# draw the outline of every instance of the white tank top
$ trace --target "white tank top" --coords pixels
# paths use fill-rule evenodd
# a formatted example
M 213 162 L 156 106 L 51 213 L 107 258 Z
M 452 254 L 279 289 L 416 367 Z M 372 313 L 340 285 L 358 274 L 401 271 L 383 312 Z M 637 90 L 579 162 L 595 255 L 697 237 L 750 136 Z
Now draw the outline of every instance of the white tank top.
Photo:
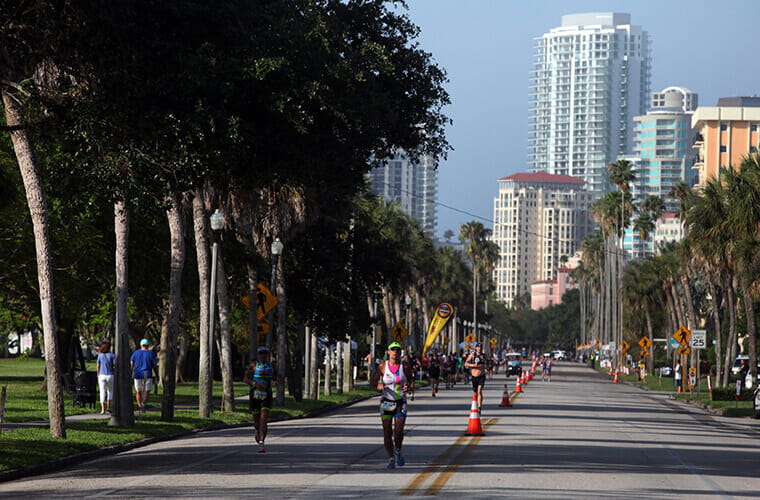
M 403 385 L 407 384 L 407 379 L 403 367 L 403 363 L 398 365 L 396 368 L 398 369 L 397 373 L 392 373 L 389 361 L 386 361 L 382 380 L 384 387 L 382 394 L 383 399 L 395 401 L 404 398 L 404 394 L 402 390 Z

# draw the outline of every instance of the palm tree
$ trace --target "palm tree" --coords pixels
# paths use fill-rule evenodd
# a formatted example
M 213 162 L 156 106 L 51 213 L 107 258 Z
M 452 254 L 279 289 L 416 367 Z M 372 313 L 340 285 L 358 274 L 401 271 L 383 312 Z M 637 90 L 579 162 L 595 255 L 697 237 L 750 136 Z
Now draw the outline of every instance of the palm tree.
M 472 265 L 473 275 L 473 322 L 476 333 L 477 331 L 478 277 L 482 265 L 481 260 L 485 242 L 490 233 L 490 230 L 485 229 L 482 223 L 476 221 L 472 221 L 461 225 L 460 230 L 459 239 L 464 242 L 467 242 L 466 252 Z

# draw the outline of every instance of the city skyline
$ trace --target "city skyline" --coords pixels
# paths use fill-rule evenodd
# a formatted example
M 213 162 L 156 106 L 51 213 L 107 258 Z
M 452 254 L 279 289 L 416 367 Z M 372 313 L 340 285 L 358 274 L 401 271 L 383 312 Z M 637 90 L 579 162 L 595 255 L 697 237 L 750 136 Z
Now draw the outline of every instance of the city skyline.
M 700 1 L 689 2 L 688 7 L 676 2 L 640 2 L 634 5 L 621 1 L 539 1 L 528 4 L 480 0 L 469 2 L 466 10 L 458 0 L 411 0 L 406 14 L 421 30 L 419 41 L 421 48 L 432 53 L 436 62 L 447 71 L 450 81 L 447 86 L 453 102 L 445 111 L 455 122 L 448 130 L 449 141 L 455 149 L 440 163 L 438 177 L 438 237 L 448 229 L 458 233 L 459 224 L 475 219 L 492 228 L 492 202 L 498 179 L 515 173 L 528 171 L 528 132 L 530 73 L 533 62 L 535 38 L 561 24 L 562 15 L 593 12 L 617 12 L 631 14 L 633 24 L 642 26 L 652 37 L 652 90 L 676 85 L 687 87 L 700 95 L 700 105 L 713 107 L 720 97 L 758 94 L 760 69 L 750 64 L 755 20 L 760 13 L 760 3 L 741 1 L 723 4 Z

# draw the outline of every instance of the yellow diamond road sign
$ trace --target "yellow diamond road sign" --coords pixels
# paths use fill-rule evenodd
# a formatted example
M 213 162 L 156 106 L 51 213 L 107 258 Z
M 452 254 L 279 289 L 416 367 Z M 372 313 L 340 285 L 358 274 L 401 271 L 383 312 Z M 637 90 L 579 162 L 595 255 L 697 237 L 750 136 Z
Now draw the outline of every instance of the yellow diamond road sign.
M 473 343 L 475 340 L 475 336 L 471 334 L 467 334 L 469 335 L 465 336 L 465 339 L 467 343 Z
M 645 336 L 640 339 L 638 343 L 641 347 L 643 349 L 647 351 L 652 344 L 652 342 L 648 336 Z
M 392 329 L 391 334 L 395 341 L 400 342 L 408 335 L 408 330 L 400 323 L 402 322 L 397 322 Z
M 623 341 L 621 344 L 621 348 L 624 352 L 629 350 L 630 346 L 630 345 L 627 341 Z
M 677 349 L 677 353 L 680 355 L 689 355 L 691 351 L 692 350 L 688 347 L 682 347 Z
M 689 329 L 685 326 L 681 326 L 677 332 L 672 336 L 680 345 L 684 347 L 688 346 L 690 337 L 691 337 L 691 333 Z

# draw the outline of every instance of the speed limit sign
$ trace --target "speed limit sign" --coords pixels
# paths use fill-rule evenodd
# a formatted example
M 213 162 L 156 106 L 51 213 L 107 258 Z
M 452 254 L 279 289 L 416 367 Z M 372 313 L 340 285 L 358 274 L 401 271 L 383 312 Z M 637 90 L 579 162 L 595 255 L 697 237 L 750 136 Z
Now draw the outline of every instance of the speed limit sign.
M 696 330 L 692 330 L 692 334 L 690 340 L 690 347 L 694 349 L 703 349 L 707 347 L 706 334 L 706 330 L 698 330 L 694 329 Z

